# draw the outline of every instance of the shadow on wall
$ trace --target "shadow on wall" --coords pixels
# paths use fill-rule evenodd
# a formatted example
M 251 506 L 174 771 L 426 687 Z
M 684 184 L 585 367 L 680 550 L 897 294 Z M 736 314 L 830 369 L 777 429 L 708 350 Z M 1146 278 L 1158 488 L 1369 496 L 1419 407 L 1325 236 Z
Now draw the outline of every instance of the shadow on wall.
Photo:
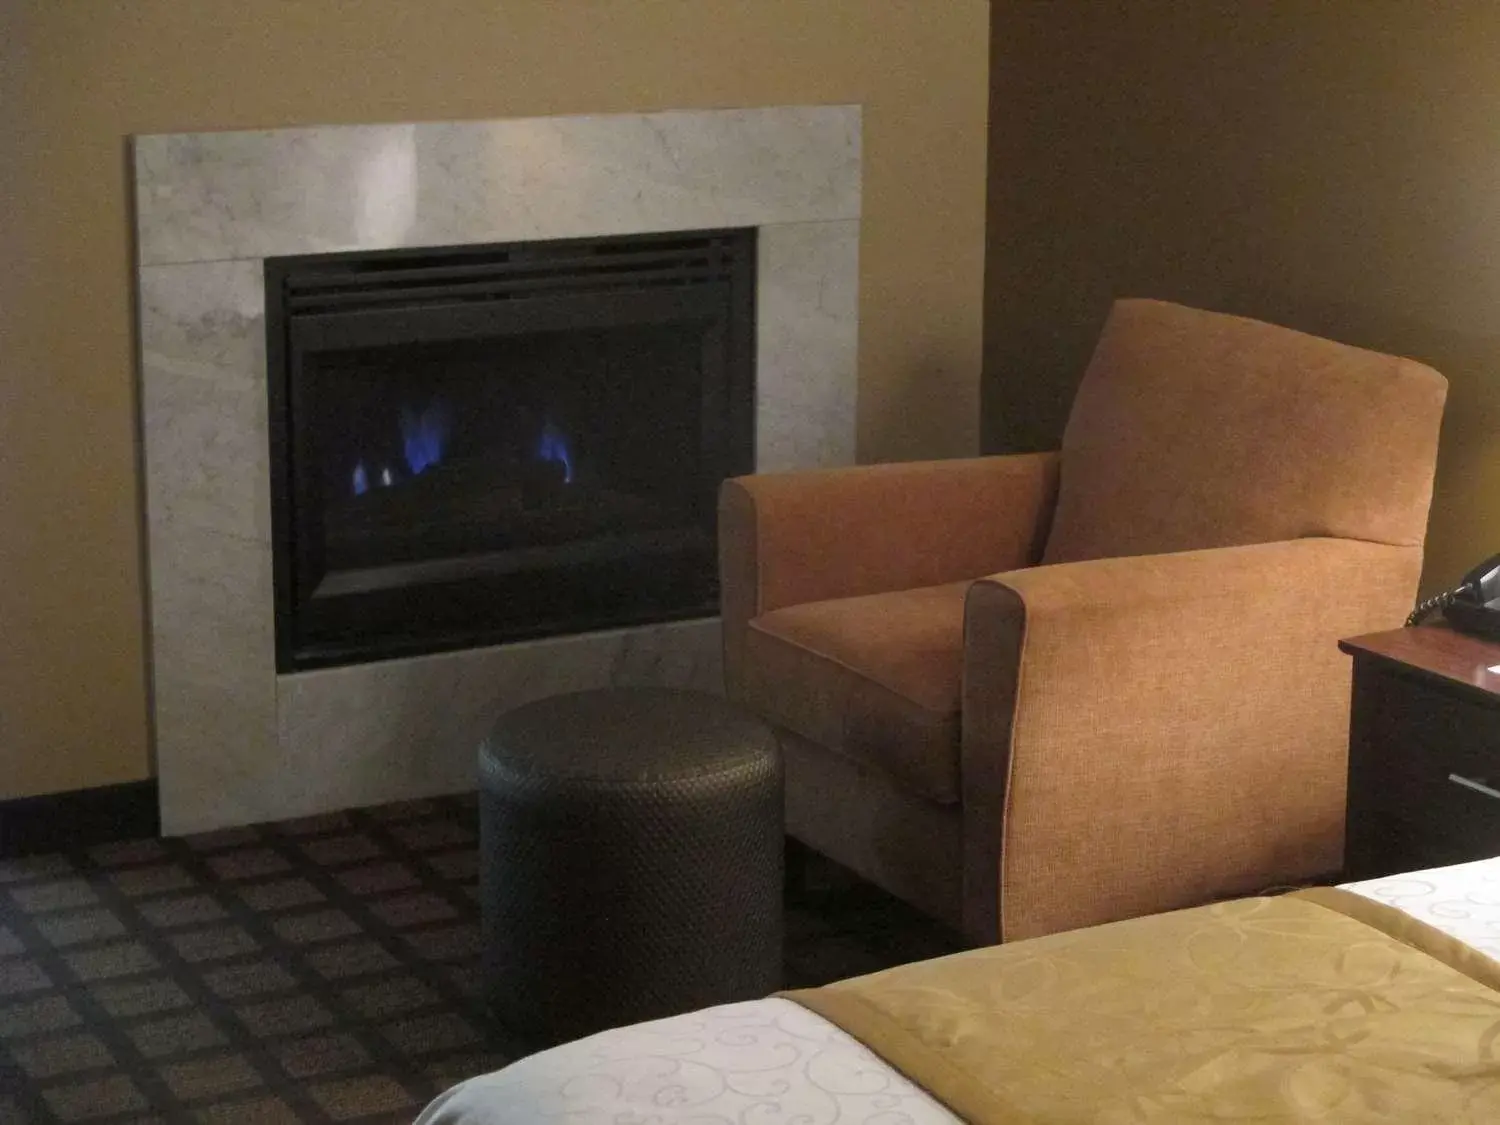
M 1125 291 L 1099 299 L 1087 309 L 1060 309 L 1053 327 L 1016 331 L 987 352 L 985 449 L 992 452 L 1022 452 L 1057 448 L 1077 388 L 1114 297 L 1149 296 L 1259 319 L 1370 349 L 1420 360 L 1439 370 L 1449 382 L 1428 533 L 1422 587 L 1424 594 L 1448 587 L 1477 560 L 1500 550 L 1500 335 L 1478 336 L 1399 318 L 1371 308 L 1299 305 L 1264 294 L 1260 299 L 1216 300 L 1157 287 L 1154 291 Z M 1031 380 L 1002 389 L 1006 372 L 1030 372 Z
M 1429 363 L 1450 382 L 1429 535 L 1424 590 L 1445 586 L 1500 543 L 1500 221 L 1500 154 L 1491 125 L 1500 107 L 1500 6 L 1466 0 L 1436 13 L 1424 0 L 1266 0 L 1254 5 L 1143 0 L 1117 7 L 1061 0 L 1057 4 L 997 6 L 993 17 L 984 435 L 987 450 L 1016 451 L 1054 447 L 1109 305 L 1116 296 L 1149 296 L 1256 318 Z
M 1449 381 L 1426 548 L 1422 586 L 1425 593 L 1451 587 L 1475 562 L 1500 550 L 1500 384 L 1500 335 L 1473 335 L 1400 317 L 1375 308 L 1331 305 L 1279 308 L 1269 301 L 1263 311 L 1245 313 L 1372 349 L 1418 359 L 1438 369 Z

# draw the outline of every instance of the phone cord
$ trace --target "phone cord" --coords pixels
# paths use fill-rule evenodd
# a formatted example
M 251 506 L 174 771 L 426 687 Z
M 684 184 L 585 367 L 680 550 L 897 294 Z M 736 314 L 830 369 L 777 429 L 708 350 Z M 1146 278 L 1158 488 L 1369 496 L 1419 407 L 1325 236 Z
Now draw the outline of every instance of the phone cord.
M 1426 599 L 1418 603 L 1406 620 L 1405 625 L 1409 627 L 1417 625 L 1433 613 L 1445 608 L 1454 601 L 1458 591 L 1450 590 Z

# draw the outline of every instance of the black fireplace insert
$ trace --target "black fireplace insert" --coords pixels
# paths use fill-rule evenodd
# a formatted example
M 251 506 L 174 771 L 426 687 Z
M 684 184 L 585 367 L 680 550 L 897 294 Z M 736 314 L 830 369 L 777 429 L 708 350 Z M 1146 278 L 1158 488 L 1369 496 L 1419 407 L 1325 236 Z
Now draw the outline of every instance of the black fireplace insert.
M 729 230 L 465 247 L 282 257 L 266 261 L 270 445 L 278 669 L 288 671 L 717 613 L 715 503 L 721 480 L 754 468 L 754 230 Z

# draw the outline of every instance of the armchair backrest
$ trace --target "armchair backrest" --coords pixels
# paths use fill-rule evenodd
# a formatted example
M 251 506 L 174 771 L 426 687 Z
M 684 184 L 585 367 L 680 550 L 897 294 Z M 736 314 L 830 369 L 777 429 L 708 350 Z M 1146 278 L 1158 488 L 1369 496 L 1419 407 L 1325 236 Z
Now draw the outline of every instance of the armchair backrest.
M 1446 380 L 1426 365 L 1341 344 L 1262 322 L 1150 300 L 1116 301 L 1080 387 L 1062 441 L 1059 496 L 1043 562 L 1049 563 L 1326 536 L 1419 546 L 1424 539 Z

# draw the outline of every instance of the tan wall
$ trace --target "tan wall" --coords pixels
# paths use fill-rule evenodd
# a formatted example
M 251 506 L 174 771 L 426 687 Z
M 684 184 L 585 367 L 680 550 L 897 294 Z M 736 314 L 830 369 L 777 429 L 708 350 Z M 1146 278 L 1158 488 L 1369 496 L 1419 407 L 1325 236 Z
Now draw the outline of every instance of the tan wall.
M 1500 19 L 1500 3 L 1418 0 L 1061 0 L 1040 4 L 1003 0 L 994 18 L 985 411 L 988 447 L 1031 450 L 1054 444 L 1104 314 L 1115 295 L 1155 296 L 1258 317 L 1430 362 L 1451 380 L 1423 586 L 1447 586 L 1481 556 L 1500 550 Z
M 466 118 L 802 103 L 864 103 L 865 157 L 858 452 L 865 461 L 967 453 L 977 447 L 985 159 L 987 5 L 981 0 L 371 0 L 4 0 L 0 5 L 0 284 L 0 675 L 0 798 L 131 780 L 148 774 L 126 138 L 131 134 L 326 123 Z

